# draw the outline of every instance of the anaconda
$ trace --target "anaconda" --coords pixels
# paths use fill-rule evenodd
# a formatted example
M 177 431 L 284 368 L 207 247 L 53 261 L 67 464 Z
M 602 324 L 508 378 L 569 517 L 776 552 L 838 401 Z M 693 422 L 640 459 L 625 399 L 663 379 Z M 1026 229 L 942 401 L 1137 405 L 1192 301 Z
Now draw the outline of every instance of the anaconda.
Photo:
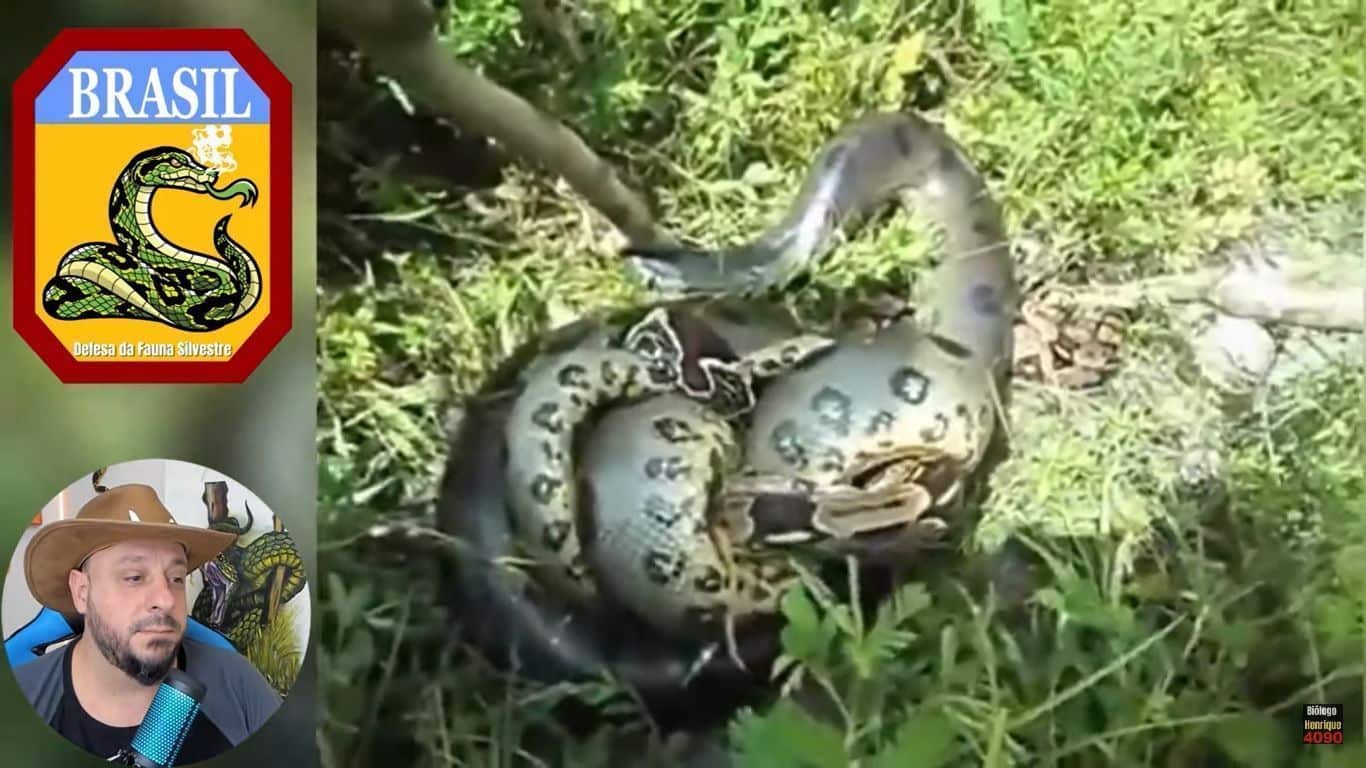
M 835 331 L 815 352 L 791 360 L 768 381 L 743 380 L 754 389 L 749 413 L 725 422 L 738 438 L 740 468 L 709 457 L 727 454 L 725 430 L 693 405 L 709 406 L 711 395 L 667 402 L 688 389 L 678 380 L 653 379 L 648 391 L 603 388 L 622 368 L 600 366 L 602 350 L 637 355 L 637 365 L 648 365 L 651 356 L 622 343 L 623 326 L 644 322 L 650 307 L 633 309 L 629 322 L 607 329 L 589 319 L 547 341 L 529 342 L 489 384 L 482 400 L 470 404 L 447 469 L 441 525 L 468 538 L 491 561 L 516 557 L 519 535 L 545 533 L 514 511 L 535 477 L 576 478 L 573 489 L 592 489 L 567 502 L 576 556 L 587 545 L 599 565 L 590 573 L 631 616 L 649 618 L 657 636 L 636 632 L 623 645 L 603 622 L 625 621 L 583 591 L 560 592 L 496 576 L 497 566 L 461 568 L 464 597 L 493 611 L 475 631 L 498 646 L 569 669 L 605 663 L 647 685 L 685 685 L 697 660 L 670 638 L 675 616 L 711 592 L 716 579 L 689 558 L 723 563 L 720 546 L 815 545 L 856 552 L 866 536 L 898 553 L 906 535 L 923 533 L 922 514 L 954 500 L 995 432 L 1010 361 L 1011 323 L 1018 299 L 999 211 L 960 148 L 937 127 L 918 117 L 898 114 L 869 117 L 840 132 L 820 153 L 789 215 L 754 243 L 718 255 L 699 251 L 633 251 L 633 257 L 655 284 L 691 293 L 752 296 L 726 310 L 738 317 L 777 310 L 774 302 L 755 296 L 810 265 L 844 221 L 898 195 L 908 195 L 943 229 L 948 254 L 934 270 L 914 320 L 901 318 L 872 333 Z M 707 471 L 687 474 L 666 448 L 630 435 L 681 435 L 685 426 L 721 450 L 702 449 Z M 530 418 L 549 397 L 575 403 L 571 418 L 553 421 L 557 441 L 547 449 L 512 424 Z M 734 363 L 744 354 L 720 323 L 703 322 L 702 332 L 680 335 L 723 342 L 696 345 L 683 357 Z M 660 490 L 689 503 L 686 514 L 659 502 Z M 493 519 L 511 513 L 515 526 Z M 638 666 L 647 655 L 659 668 Z

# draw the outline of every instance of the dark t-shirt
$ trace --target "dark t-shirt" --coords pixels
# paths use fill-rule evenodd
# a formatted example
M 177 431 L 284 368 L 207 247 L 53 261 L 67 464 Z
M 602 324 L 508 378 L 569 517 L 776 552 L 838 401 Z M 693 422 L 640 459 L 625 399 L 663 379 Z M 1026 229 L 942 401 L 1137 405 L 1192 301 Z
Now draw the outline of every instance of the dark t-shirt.
M 75 695 L 71 677 L 72 653 L 66 653 L 63 662 L 64 693 L 59 703 L 55 721 L 58 730 L 71 741 L 96 755 L 107 759 L 117 756 L 121 749 L 130 746 L 138 726 L 118 727 L 107 725 L 91 717 L 83 708 Z M 180 765 L 206 760 L 230 748 L 231 744 L 221 731 L 199 711 L 193 722 L 175 762 Z M 193 675 L 191 670 L 187 670 L 183 648 L 178 651 L 178 667 Z

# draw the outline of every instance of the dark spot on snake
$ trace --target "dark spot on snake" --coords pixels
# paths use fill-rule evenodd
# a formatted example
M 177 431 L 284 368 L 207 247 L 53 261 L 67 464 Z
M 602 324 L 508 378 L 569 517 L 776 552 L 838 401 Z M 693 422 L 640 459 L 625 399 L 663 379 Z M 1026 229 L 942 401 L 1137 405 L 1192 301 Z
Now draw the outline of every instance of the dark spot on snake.
M 811 408 L 822 422 L 840 436 L 849 435 L 852 406 L 852 398 L 847 394 L 833 387 L 825 386 L 811 399 Z
M 704 572 L 700 575 L 695 577 L 693 585 L 696 590 L 705 594 L 715 594 L 720 592 L 723 587 L 723 576 L 719 569 L 714 566 L 707 566 Z
M 805 468 L 808 462 L 805 449 L 802 444 L 797 425 L 793 419 L 785 419 L 773 431 L 770 438 L 770 443 L 773 449 L 785 463 L 796 468 Z
M 749 380 L 741 374 L 734 364 L 715 360 L 702 360 L 702 369 L 706 371 L 712 383 L 712 391 L 706 401 L 710 407 L 726 417 L 734 417 L 751 410 L 755 402 L 755 395 Z
M 881 432 L 890 431 L 895 422 L 895 415 L 885 410 L 880 410 L 871 417 L 865 433 L 869 436 L 873 436 Z
M 962 166 L 955 151 L 951 146 L 945 145 L 940 150 L 938 158 L 938 165 L 940 172 L 947 175 L 955 172 L 961 170 Z
M 225 295 L 221 296 L 206 297 L 197 305 L 193 306 L 186 310 L 186 314 L 192 318 L 202 327 L 209 330 L 213 330 L 223 325 L 227 319 L 210 319 L 210 315 L 220 308 L 235 308 L 238 301 L 236 297 Z
M 999 292 L 991 285 L 984 283 L 977 283 L 971 288 L 968 299 L 972 309 L 980 314 L 989 315 L 998 315 L 1002 313 L 1003 309 Z
M 581 409 L 584 407 L 587 401 L 579 393 L 570 393 L 569 400 L 572 405 L 576 408 Z
M 979 409 L 978 414 L 979 422 L 984 425 L 988 423 L 991 413 L 990 408 L 987 404 L 983 404 Z
M 660 495 L 652 494 L 645 499 L 644 515 L 668 528 L 672 527 L 683 517 L 683 512 L 677 505 Z
M 540 504 L 548 504 L 552 499 L 554 495 L 563 485 L 562 480 L 548 475 L 542 474 L 536 476 L 530 486 L 530 492 L 533 498 Z
M 908 404 L 917 405 L 924 401 L 928 391 L 929 381 L 925 376 L 913 367 L 906 366 L 893 373 L 889 381 L 892 394 Z
M 531 421 L 538 426 L 553 434 L 558 434 L 563 430 L 563 425 L 559 417 L 559 405 L 554 402 L 545 402 L 534 411 L 531 417 Z
M 951 356 L 956 358 L 965 359 L 971 356 L 970 350 L 964 346 L 956 342 L 938 334 L 928 334 L 928 339 L 938 347 L 942 351 Z
M 572 528 L 571 523 L 561 520 L 548 523 L 543 529 L 542 541 L 547 548 L 554 552 L 559 552 L 567 540 Z
M 650 361 L 652 374 L 657 370 L 675 370 L 682 360 L 683 354 L 681 344 L 673 327 L 671 327 L 667 313 L 661 312 L 653 312 L 645 319 L 626 332 L 623 342 L 626 349 Z
M 893 137 L 899 152 L 904 156 L 910 156 L 914 148 L 913 137 L 912 138 L 913 128 L 908 124 L 903 122 L 898 124 L 893 131 Z
M 664 416 L 655 419 L 652 424 L 657 435 L 662 439 L 671 443 L 695 442 L 700 439 L 699 435 L 687 421 L 673 417 Z
M 589 385 L 586 379 L 587 369 L 581 365 L 572 363 L 566 365 L 559 370 L 557 374 L 557 380 L 560 385 L 568 388 L 583 389 L 588 389 Z
M 101 255 L 106 256 L 113 265 L 121 269 L 136 269 L 139 265 L 139 260 L 129 254 L 136 251 L 138 246 L 138 238 L 131 229 L 124 225 L 117 219 L 111 219 L 111 228 L 116 240 L 124 248 L 111 248 L 102 251 Z
M 817 469 L 822 472 L 838 473 L 843 472 L 846 465 L 844 454 L 839 449 L 832 447 L 827 447 L 818 460 Z
M 651 479 L 665 478 L 669 480 L 674 480 L 691 471 L 691 466 L 682 457 L 672 456 L 668 457 L 651 457 L 646 460 L 644 470 L 647 477 Z
M 680 576 L 685 566 L 685 559 L 681 556 L 672 554 L 666 551 L 656 549 L 648 552 L 644 557 L 643 563 L 647 577 L 656 584 L 662 586 L 670 584 Z
M 620 378 L 618 370 L 615 364 L 609 360 L 604 360 L 601 365 L 600 370 L 600 376 L 604 386 L 610 389 L 615 387 Z
M 961 418 L 967 419 L 970 415 L 970 410 L 966 403 L 959 403 L 955 408 L 955 414 Z
M 562 463 L 564 458 L 563 454 L 559 449 L 557 445 L 549 441 L 542 441 L 541 446 L 546 463 L 552 467 L 556 467 Z
M 922 428 L 920 432 L 921 439 L 931 443 L 940 441 L 947 435 L 949 424 L 948 418 L 942 413 L 936 413 L 934 418 L 935 422 L 934 426 Z

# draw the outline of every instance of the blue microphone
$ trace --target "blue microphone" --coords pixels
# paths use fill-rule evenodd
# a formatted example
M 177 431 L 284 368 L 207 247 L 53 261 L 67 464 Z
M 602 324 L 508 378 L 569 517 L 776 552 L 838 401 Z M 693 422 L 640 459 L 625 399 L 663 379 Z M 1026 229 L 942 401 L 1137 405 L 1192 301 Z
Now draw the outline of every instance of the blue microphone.
M 147 713 L 134 735 L 130 747 L 123 751 L 124 764 L 147 768 L 168 768 L 173 765 L 197 714 L 206 689 L 203 683 L 174 668 L 169 671 L 157 690 Z

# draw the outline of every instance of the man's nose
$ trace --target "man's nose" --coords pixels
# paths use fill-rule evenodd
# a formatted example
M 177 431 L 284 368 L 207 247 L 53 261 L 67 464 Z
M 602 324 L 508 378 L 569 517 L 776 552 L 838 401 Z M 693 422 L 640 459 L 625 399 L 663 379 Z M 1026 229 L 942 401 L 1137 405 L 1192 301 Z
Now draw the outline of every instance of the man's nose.
M 181 588 L 181 585 L 177 585 L 171 578 L 163 576 L 154 577 L 149 596 L 152 608 L 158 608 L 164 611 L 169 611 L 175 603 L 176 597 L 176 589 Z

